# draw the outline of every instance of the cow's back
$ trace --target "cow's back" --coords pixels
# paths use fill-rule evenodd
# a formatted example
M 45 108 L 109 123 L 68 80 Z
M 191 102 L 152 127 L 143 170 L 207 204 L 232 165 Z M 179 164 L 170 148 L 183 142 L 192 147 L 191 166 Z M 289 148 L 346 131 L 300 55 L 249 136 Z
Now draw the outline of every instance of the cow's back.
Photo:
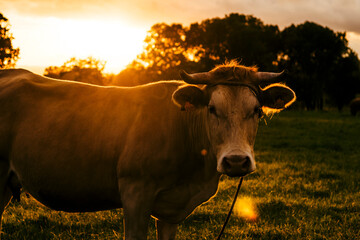
M 23 83 L 22 79 L 27 77 L 32 74 L 28 71 L 21 69 L 8 69 L 4 70 L 0 70 L 0 159 L 4 162 L 7 157 L 9 152 L 10 146 L 9 146 L 11 139 L 10 132 L 11 134 L 12 125 L 14 121 L 14 113 L 13 109 L 16 104 L 16 96 L 18 96 L 18 91 L 20 90 Z
M 171 124 L 180 112 L 171 102 L 171 94 L 179 86 L 180 82 L 153 84 L 131 88 L 103 87 L 68 81 L 50 79 L 36 75 L 24 70 L 5 70 L 0 72 L 0 146 L 1 161 L 7 162 L 25 189 L 41 202 L 53 208 L 68 211 L 89 211 L 121 207 L 118 179 L 133 174 L 144 177 L 143 173 L 150 178 L 164 179 L 158 173 L 168 175 L 168 171 L 175 172 L 179 166 L 170 163 L 172 158 L 175 162 L 181 157 L 174 154 L 175 148 L 179 150 L 179 146 L 172 145 L 169 141 L 173 129 L 179 127 Z
M 98 89 L 94 86 L 44 78 L 23 70 L 6 70 L 0 76 L 0 104 L 1 154 L 3 161 L 9 161 L 10 169 L 16 176 L 25 189 L 37 199 L 51 207 L 71 211 L 92 210 L 92 204 L 100 209 L 118 207 L 119 203 L 115 201 L 117 193 L 116 174 L 114 169 L 116 164 L 116 154 L 111 148 L 116 149 L 114 136 L 99 123 L 104 116 L 98 113 L 102 107 L 99 102 Z M 105 145 L 104 137 L 100 134 L 106 135 L 107 140 Z
M 5 70 L 0 73 L 0 140 L 1 158 L 4 162 L 9 161 L 10 169 L 14 172 L 25 189 L 36 198 L 45 204 L 56 209 L 71 211 L 86 211 L 120 207 L 116 171 L 117 159 L 120 154 L 123 137 L 126 133 L 127 129 L 126 125 L 131 121 L 131 113 L 128 108 L 127 114 L 118 115 L 118 108 L 125 108 L 120 104 L 131 101 L 121 89 L 108 87 L 104 88 L 86 84 L 50 79 L 39 76 L 23 70 Z

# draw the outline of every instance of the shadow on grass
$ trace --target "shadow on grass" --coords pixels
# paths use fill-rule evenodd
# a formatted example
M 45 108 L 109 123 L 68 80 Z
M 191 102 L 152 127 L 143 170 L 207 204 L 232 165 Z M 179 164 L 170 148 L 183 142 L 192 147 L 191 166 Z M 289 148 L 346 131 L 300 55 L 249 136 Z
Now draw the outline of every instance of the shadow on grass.
M 64 223 L 58 220 L 52 220 L 45 216 L 40 216 L 37 220 L 27 219 L 15 222 L 3 224 L 2 232 L 3 232 L 1 240 L 12 239 L 37 240 L 60 239 L 121 239 L 120 237 L 116 236 L 123 232 L 123 228 L 122 223 L 111 221 L 98 221 L 86 224 L 82 223 L 76 223 L 72 221 L 67 223 Z M 110 238 L 105 236 L 111 236 Z
M 360 208 L 356 206 L 350 207 L 336 207 L 332 206 L 328 207 L 314 207 L 310 205 L 305 202 L 302 204 L 287 204 L 283 201 L 274 201 L 276 200 L 266 203 L 262 203 L 258 205 L 259 212 L 263 220 L 268 221 L 274 221 L 279 224 L 284 223 L 289 223 L 290 220 L 294 220 L 290 222 L 290 223 L 301 222 L 301 219 L 298 218 L 298 216 L 302 216 L 313 219 L 316 218 L 321 218 L 325 215 L 328 215 L 331 220 L 335 221 L 339 221 L 343 220 L 346 215 L 352 213 L 356 213 L 360 211 Z

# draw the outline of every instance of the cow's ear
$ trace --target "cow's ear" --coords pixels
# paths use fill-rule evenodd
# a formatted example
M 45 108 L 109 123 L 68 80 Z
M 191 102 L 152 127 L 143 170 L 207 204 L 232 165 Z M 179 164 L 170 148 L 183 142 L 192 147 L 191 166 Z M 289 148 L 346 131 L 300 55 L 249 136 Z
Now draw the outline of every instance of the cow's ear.
M 261 104 L 266 107 L 274 109 L 278 109 L 280 110 L 285 108 L 289 106 L 296 100 L 296 96 L 293 90 L 285 85 L 281 84 L 272 84 L 262 89 L 262 96 L 261 100 L 262 102 Z
M 177 105 L 183 110 L 189 110 L 208 105 L 209 99 L 205 91 L 197 86 L 193 85 L 186 85 L 180 87 L 173 93 L 172 98 L 173 102 Z

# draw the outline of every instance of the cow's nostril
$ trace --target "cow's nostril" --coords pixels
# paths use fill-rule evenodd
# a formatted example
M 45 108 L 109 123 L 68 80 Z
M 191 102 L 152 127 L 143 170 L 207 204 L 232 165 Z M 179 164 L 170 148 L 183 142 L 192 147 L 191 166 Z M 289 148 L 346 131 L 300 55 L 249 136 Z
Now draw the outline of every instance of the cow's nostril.
M 231 163 L 229 162 L 227 157 L 224 157 L 223 160 L 222 164 L 223 164 L 224 169 L 226 169 L 227 170 L 231 168 Z
M 250 163 L 250 158 L 248 156 L 234 155 L 230 155 L 232 156 L 228 156 L 224 157 L 224 162 L 226 162 L 230 164 L 234 164 L 249 165 Z
M 251 161 L 249 157 L 247 155 L 243 160 L 243 167 L 245 168 L 249 168 L 251 164 Z

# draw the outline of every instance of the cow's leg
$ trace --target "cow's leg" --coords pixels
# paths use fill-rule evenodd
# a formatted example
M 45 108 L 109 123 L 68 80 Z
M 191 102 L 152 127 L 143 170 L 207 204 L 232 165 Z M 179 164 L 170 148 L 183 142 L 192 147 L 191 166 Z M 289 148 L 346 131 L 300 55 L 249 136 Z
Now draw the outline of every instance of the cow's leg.
M 5 208 L 9 202 L 12 196 L 11 190 L 10 189 L 7 185 L 8 181 L 8 172 L 9 172 L 8 168 L 8 164 L 4 163 L 5 162 L 0 161 L 0 232 L 1 230 L 1 223 L 2 215 L 4 211 Z
M 147 239 L 148 225 L 150 219 L 151 211 L 151 206 L 152 208 L 154 198 L 151 195 L 152 191 L 146 186 L 142 184 L 131 183 L 129 182 L 125 190 L 120 191 L 124 212 L 125 236 L 125 240 L 143 240 Z
M 175 238 L 176 233 L 178 224 L 172 224 L 164 222 L 165 221 L 156 220 L 157 238 L 157 240 L 174 240 Z

